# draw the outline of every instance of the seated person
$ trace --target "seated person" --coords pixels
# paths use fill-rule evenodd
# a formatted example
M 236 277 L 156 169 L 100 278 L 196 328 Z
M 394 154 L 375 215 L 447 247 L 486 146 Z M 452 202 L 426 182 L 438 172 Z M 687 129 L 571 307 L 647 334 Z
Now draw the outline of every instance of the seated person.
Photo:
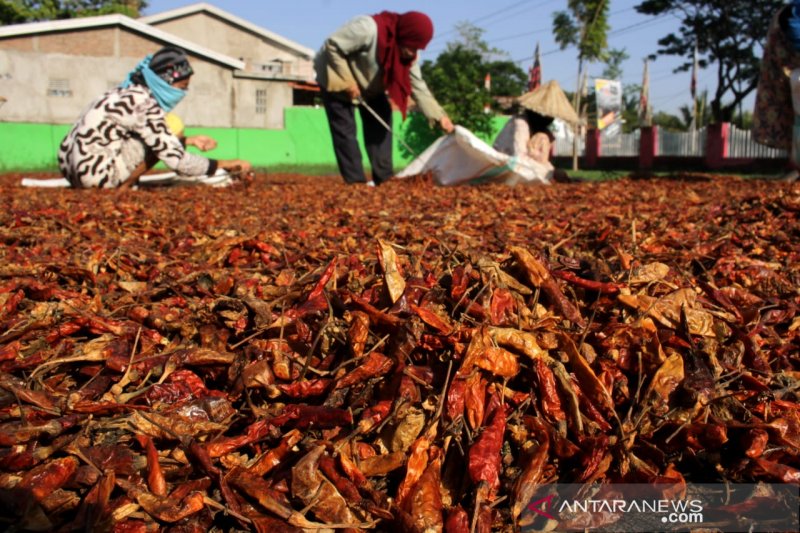
M 552 166 L 549 162 L 553 138 L 553 135 L 548 131 L 546 132 L 537 132 L 532 135 L 527 144 L 527 153 L 530 158 L 542 164 Z
M 498 135 L 494 143 L 493 147 L 500 152 L 524 159 L 529 158 L 552 168 L 549 161 L 552 136 L 548 129 L 554 118 L 526 109 L 512 116 Z M 536 154 L 531 153 L 530 148 L 535 148 Z
M 166 47 L 141 61 L 122 85 L 107 92 L 89 106 L 61 143 L 58 156 L 59 169 L 74 188 L 103 188 L 130 187 L 136 184 L 141 176 L 160 160 L 177 173 L 186 176 L 213 175 L 219 168 L 232 172 L 250 172 L 251 163 L 240 160 L 214 160 L 187 152 L 181 139 L 173 133 L 167 123 L 166 113 L 172 110 L 185 95 L 193 72 L 184 51 L 173 47 Z M 209 137 L 199 136 L 185 140 L 201 149 L 211 149 L 217 144 Z
M 555 168 L 550 161 L 551 148 L 554 141 L 554 136 L 549 128 L 555 118 L 525 109 L 523 111 L 512 116 L 498 135 L 493 146 L 497 151 L 518 157 L 523 162 L 527 159 L 532 160 L 552 171 L 552 179 L 557 182 L 564 183 L 573 181 L 564 170 Z

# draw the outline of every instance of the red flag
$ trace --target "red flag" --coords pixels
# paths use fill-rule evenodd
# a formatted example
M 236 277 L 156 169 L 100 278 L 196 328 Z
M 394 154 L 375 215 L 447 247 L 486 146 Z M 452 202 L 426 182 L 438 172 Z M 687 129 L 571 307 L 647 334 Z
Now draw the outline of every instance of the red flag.
M 537 88 L 541 85 L 541 69 L 539 47 L 538 41 L 535 50 L 534 62 L 532 67 L 529 73 L 530 75 L 528 85 L 528 90 L 529 92 Z

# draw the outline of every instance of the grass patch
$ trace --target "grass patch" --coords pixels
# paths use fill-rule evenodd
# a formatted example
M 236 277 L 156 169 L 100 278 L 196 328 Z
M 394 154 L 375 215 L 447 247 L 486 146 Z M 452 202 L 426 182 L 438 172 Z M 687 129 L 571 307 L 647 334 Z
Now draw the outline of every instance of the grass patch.
M 615 180 L 627 177 L 632 173 L 627 170 L 587 170 L 581 169 L 574 171 L 570 169 L 564 169 L 570 177 L 580 179 L 587 181 L 604 181 Z

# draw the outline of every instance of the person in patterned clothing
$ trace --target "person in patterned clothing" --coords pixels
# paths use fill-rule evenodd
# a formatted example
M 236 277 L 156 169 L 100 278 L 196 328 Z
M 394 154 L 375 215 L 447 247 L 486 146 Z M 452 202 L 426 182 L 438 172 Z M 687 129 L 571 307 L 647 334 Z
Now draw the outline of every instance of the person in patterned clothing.
M 175 47 L 165 47 L 141 61 L 122 84 L 104 94 L 89 106 L 61 143 L 58 156 L 58 164 L 63 175 L 74 188 L 125 188 L 134 186 L 143 174 L 160 160 L 176 173 L 187 176 L 212 175 L 220 168 L 233 172 L 250 172 L 251 163 L 241 160 L 215 160 L 187 152 L 184 143 L 208 150 L 217 144 L 212 139 L 202 136 L 185 139 L 177 136 L 169 127 L 166 116 L 185 95 L 193 72 L 185 52 Z

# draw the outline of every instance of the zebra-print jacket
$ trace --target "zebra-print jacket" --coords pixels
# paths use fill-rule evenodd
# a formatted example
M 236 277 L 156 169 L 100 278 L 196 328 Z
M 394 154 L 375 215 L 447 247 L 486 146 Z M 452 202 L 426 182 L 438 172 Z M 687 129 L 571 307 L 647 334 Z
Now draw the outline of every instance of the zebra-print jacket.
M 59 169 L 74 187 L 117 187 L 129 177 L 133 169 L 145 160 L 148 153 L 163 161 L 169 168 L 183 175 L 193 175 L 214 174 L 217 166 L 216 160 L 188 153 L 179 138 L 170 132 L 165 121 L 165 114 L 146 86 L 133 85 L 126 88 L 115 88 L 104 94 L 89 106 L 61 143 L 58 156 Z

